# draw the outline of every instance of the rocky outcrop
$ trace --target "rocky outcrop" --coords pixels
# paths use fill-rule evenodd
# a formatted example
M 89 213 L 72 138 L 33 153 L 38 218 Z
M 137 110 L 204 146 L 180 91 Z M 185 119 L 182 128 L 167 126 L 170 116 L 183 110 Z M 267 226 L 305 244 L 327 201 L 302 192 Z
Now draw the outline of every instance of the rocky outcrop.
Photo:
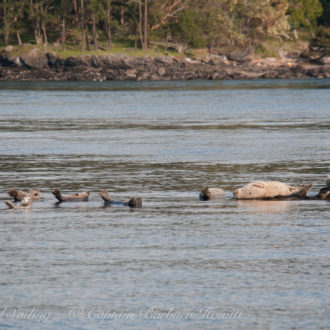
M 320 78 L 330 78 L 330 64 L 328 58 L 321 59 L 316 62 L 305 60 L 291 60 L 285 59 L 281 60 L 271 59 L 256 60 L 251 58 L 238 59 L 233 56 L 226 56 L 212 55 L 202 58 L 172 57 L 168 56 L 155 58 L 147 57 L 136 57 L 125 55 L 107 55 L 60 58 L 51 53 L 43 54 L 37 49 L 32 49 L 29 53 L 23 56 L 14 56 L 6 50 L 0 54 L 0 81 L 32 81 L 89 80 L 99 81 L 110 80 L 122 81 L 126 80 L 141 81 L 191 80 L 196 79 L 211 80 L 244 79 L 279 78 L 305 78 L 309 77 Z

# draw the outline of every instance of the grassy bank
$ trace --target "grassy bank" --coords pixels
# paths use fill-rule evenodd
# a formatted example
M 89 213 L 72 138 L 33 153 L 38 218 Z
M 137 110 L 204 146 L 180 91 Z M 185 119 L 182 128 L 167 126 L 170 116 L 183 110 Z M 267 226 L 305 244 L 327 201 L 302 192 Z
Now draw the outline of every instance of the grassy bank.
M 38 49 L 40 54 L 52 53 L 60 58 L 75 57 L 86 55 L 114 55 L 118 54 L 139 57 L 160 57 L 167 56 L 182 57 L 186 56 L 199 58 L 204 57 L 210 54 L 208 48 L 195 49 L 197 48 L 186 48 L 179 53 L 174 47 L 169 47 L 165 52 L 164 44 L 150 43 L 150 47 L 146 50 L 132 46 L 133 43 L 130 43 L 117 41 L 112 44 L 111 48 L 107 48 L 106 42 L 100 42 L 98 50 L 93 49 L 93 45 L 90 46 L 90 50 L 86 50 L 82 51 L 79 44 L 67 43 L 63 51 L 61 43 L 53 43 L 46 45 L 38 45 L 31 43 L 25 43 L 21 46 L 16 45 L 10 46 L 10 53 L 15 56 L 22 56 L 26 55 L 33 49 Z M 305 32 L 306 35 L 300 32 L 299 39 L 295 39 L 293 35 L 287 40 L 279 39 L 268 39 L 260 40 L 259 45 L 249 52 L 245 49 L 230 48 L 226 47 L 213 49 L 212 53 L 217 54 L 238 53 L 249 55 L 256 58 L 265 58 L 270 57 L 274 58 L 293 57 L 293 58 L 313 56 L 330 56 L 330 28 L 321 27 L 313 39 L 308 39 L 309 33 Z M 0 44 L 0 52 L 3 52 L 6 48 L 4 44 Z
M 103 45 L 101 44 L 98 50 L 91 49 L 82 51 L 79 46 L 70 45 L 66 45 L 65 49 L 63 50 L 61 45 L 56 44 L 40 45 L 33 44 L 29 43 L 25 43 L 21 46 L 15 45 L 10 47 L 11 50 L 10 53 L 15 56 L 22 56 L 26 55 L 33 49 L 38 49 L 41 54 L 52 53 L 57 56 L 62 58 L 66 58 L 71 56 L 76 57 L 84 55 L 109 55 L 124 54 L 132 56 L 141 57 L 147 56 L 152 57 L 173 56 L 180 57 L 185 55 L 179 53 L 174 50 L 170 49 L 167 52 L 163 49 L 159 47 L 152 47 L 145 51 L 144 50 L 132 47 L 128 47 L 120 43 L 113 43 L 112 47 L 108 49 Z M 6 47 L 3 44 L 0 48 L 0 52 L 4 51 Z

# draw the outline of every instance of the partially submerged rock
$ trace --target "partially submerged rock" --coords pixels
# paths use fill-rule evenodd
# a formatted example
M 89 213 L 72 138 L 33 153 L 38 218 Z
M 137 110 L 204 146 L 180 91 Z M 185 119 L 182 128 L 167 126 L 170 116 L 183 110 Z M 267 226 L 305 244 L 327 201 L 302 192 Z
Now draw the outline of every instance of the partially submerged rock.
M 40 191 L 37 189 L 33 189 L 28 192 L 24 192 L 13 188 L 8 191 L 9 196 L 13 197 L 14 198 L 14 202 L 17 202 L 22 201 L 24 197 L 30 197 L 34 200 L 38 200 L 41 198 L 40 195 Z
M 215 187 L 211 188 L 209 187 L 205 187 L 207 188 L 202 189 L 199 196 L 199 199 L 203 201 L 209 200 L 215 198 L 225 197 L 225 192 L 223 189 Z
M 102 198 L 106 206 L 107 205 L 119 205 L 128 206 L 132 208 L 141 208 L 142 206 L 142 198 L 137 197 L 129 199 L 130 200 L 124 201 L 113 201 L 106 189 L 105 191 L 101 191 L 99 194 Z
M 65 202 L 69 202 L 84 201 L 84 202 L 89 200 L 89 192 L 82 192 L 69 195 L 62 195 L 58 189 L 54 189 L 53 194 L 57 199 L 59 202 L 60 203 Z
M 236 199 L 302 199 L 306 198 L 307 193 L 312 185 L 302 185 L 298 187 L 293 187 L 281 182 L 275 181 L 254 181 L 234 191 L 234 195 Z

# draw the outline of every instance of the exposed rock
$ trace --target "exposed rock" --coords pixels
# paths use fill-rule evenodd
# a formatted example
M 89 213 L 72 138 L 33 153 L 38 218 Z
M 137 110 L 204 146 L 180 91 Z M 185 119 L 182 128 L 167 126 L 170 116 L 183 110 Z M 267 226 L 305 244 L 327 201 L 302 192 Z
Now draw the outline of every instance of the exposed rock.
M 4 51 L 5 49 L 5 52 L 11 52 L 13 50 L 13 46 L 11 45 L 7 45 L 9 46 L 5 47 Z
M 164 67 L 159 67 L 157 71 L 157 74 L 161 77 L 165 75 L 166 71 Z
M 320 59 L 320 63 L 326 65 L 330 65 L 330 56 L 326 56 L 328 57 L 324 57 Z
M 120 81 L 127 80 L 179 80 L 206 79 L 220 80 L 225 79 L 300 78 L 314 77 L 319 78 L 330 78 L 330 60 L 326 57 L 318 62 L 305 60 L 285 59 L 276 59 L 272 58 L 264 59 L 253 59 L 241 54 L 229 55 L 229 59 L 223 55 L 210 55 L 203 58 L 163 57 L 156 58 L 146 57 L 136 57 L 125 55 L 110 55 L 69 57 L 65 59 L 59 57 L 52 53 L 42 54 L 38 48 L 34 48 L 26 55 L 19 57 L 13 56 L 7 52 L 1 52 L 0 57 L 0 80 L 15 81 L 72 80 L 116 80 Z
M 64 63 L 64 61 L 60 59 L 53 54 L 51 53 L 47 53 L 46 56 L 48 60 L 48 66 L 51 68 L 56 68 L 63 65 Z
M 247 54 L 243 53 L 229 53 L 225 56 L 231 61 L 242 63 L 246 63 L 250 61 L 250 60 Z
M 41 69 L 46 67 L 48 63 L 47 57 L 41 53 L 40 49 L 38 48 L 32 48 L 27 54 L 20 57 L 20 61 L 21 61 L 23 65 L 30 69 L 35 69 L 33 68 Z

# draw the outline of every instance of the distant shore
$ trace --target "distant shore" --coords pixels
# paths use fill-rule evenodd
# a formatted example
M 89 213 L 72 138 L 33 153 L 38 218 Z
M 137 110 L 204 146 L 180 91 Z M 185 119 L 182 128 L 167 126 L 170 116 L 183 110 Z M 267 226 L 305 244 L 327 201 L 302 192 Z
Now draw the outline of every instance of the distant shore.
M 160 57 L 136 57 L 128 55 L 89 55 L 61 58 L 52 53 L 42 54 L 35 48 L 26 54 L 21 56 L 12 55 L 10 51 L 3 51 L 0 55 L 0 81 L 103 81 L 107 80 L 122 81 L 158 81 L 181 80 L 220 80 L 243 79 L 275 79 L 330 78 L 330 57 L 323 57 L 315 59 L 292 59 L 286 58 L 278 59 L 272 58 L 260 59 L 252 58 L 248 56 L 239 58 L 232 55 L 215 55 L 211 54 L 198 58 L 166 56 Z

